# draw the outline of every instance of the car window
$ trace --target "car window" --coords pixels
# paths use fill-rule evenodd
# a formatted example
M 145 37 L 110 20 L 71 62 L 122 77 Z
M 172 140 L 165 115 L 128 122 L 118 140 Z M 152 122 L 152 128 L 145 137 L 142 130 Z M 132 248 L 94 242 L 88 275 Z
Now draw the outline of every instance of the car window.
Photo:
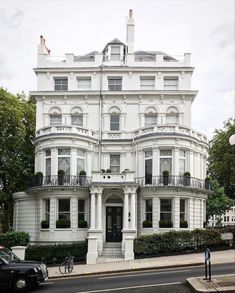
M 3 259 L 0 255 L 0 264 L 9 264 L 9 263 L 4 257 Z
M 4 249 L 0 249 L 0 256 L 8 262 L 14 261 L 18 261 L 19 259 L 12 251 L 6 248 L 2 248 Z

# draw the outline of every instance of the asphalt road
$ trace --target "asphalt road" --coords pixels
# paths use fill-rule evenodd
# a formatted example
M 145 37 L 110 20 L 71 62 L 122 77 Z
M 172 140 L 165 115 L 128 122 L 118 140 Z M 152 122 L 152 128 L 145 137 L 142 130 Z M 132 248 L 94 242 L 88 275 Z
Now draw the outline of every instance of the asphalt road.
M 46 283 L 41 285 L 37 290 L 34 290 L 35 293 L 77 293 L 81 292 L 85 293 L 112 292 L 116 293 L 121 292 L 142 293 L 140 292 L 148 293 L 152 292 L 165 293 L 172 292 L 187 293 L 191 292 L 189 288 L 185 283 L 185 280 L 190 277 L 203 276 L 204 274 L 204 266 L 198 266 L 196 267 L 186 267 L 170 269 L 164 269 L 133 272 L 118 273 L 87 276 L 67 278 L 65 279 L 50 280 Z M 235 272 L 235 267 L 234 262 L 230 264 L 216 265 L 212 266 L 212 279 L 213 275 L 230 274 Z

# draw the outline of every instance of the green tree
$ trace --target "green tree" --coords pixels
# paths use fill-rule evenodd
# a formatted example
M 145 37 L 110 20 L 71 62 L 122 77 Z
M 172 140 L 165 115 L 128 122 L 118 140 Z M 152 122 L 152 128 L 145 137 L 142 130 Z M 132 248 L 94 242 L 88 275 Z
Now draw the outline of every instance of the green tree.
M 0 205 L 4 204 L 4 211 L 1 215 L 2 227 L 3 230 L 8 230 L 12 221 L 12 194 L 15 192 L 24 190 L 29 176 L 33 173 L 34 165 L 34 148 L 32 142 L 35 131 L 35 103 L 33 97 L 27 97 L 23 94 L 15 96 L 2 88 L 0 88 L 0 135 L 1 139 L 0 144 Z
M 211 147 L 209 151 L 208 167 L 209 173 L 212 178 L 217 179 L 220 185 L 224 187 L 226 195 L 230 197 L 235 199 L 235 146 L 231 146 L 229 143 L 229 139 L 231 135 L 235 134 L 235 125 L 234 120 L 230 119 L 224 123 L 224 128 L 219 130 L 217 129 L 215 130 L 213 138 L 211 142 Z
M 224 187 L 221 187 L 216 179 L 211 181 L 211 185 L 212 187 L 213 193 L 209 195 L 208 196 L 206 208 L 207 221 L 211 216 L 215 215 L 219 218 L 232 206 L 233 202 L 233 200 L 228 197 L 225 193 L 224 191 Z

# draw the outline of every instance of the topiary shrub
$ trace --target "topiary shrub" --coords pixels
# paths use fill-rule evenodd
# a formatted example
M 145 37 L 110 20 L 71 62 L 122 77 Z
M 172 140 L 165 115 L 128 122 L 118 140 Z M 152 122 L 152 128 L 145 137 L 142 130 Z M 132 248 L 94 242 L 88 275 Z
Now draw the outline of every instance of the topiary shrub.
M 56 228 L 70 228 L 70 220 L 66 219 L 60 219 L 56 221 Z
M 188 222 L 185 220 L 180 220 L 180 228 L 188 228 Z
M 87 228 L 88 224 L 87 225 L 87 221 L 83 220 L 79 220 L 78 225 L 79 228 Z
M 45 245 L 35 246 L 37 245 L 30 246 L 26 249 L 25 258 L 27 260 L 42 261 L 48 264 L 55 263 L 59 263 L 61 262 L 70 254 L 74 256 L 76 261 L 85 260 L 87 251 L 87 242 L 85 241 L 79 241 L 81 242 L 77 242 L 68 244 Z
M 143 221 L 143 228 L 152 228 L 152 221 L 148 220 L 144 220 L 146 221 Z
M 111 169 L 106 169 L 106 173 L 111 173 Z
M 173 222 L 169 220 L 160 220 L 159 223 L 159 228 L 172 228 L 173 226 Z
M 0 245 L 2 245 L 8 248 L 12 247 L 13 246 L 27 246 L 30 240 L 30 237 L 28 233 L 24 232 L 18 232 L 14 231 L 12 232 L 0 233 Z
M 48 229 L 49 227 L 49 221 L 46 220 L 42 220 L 41 223 L 41 228 L 44 229 Z

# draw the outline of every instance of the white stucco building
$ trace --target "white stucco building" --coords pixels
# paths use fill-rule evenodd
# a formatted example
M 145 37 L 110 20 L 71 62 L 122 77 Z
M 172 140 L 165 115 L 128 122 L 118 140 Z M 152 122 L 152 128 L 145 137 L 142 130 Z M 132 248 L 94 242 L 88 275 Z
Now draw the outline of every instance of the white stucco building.
M 133 239 L 138 236 L 150 233 L 184 229 L 202 228 L 205 220 L 205 203 L 208 192 L 205 185 L 206 165 L 208 146 L 207 137 L 191 128 L 191 106 L 198 92 L 191 89 L 191 80 L 194 69 L 191 65 L 190 54 L 174 57 L 160 51 L 134 51 L 134 20 L 131 9 L 127 21 L 127 33 L 126 44 L 116 39 L 107 43 L 102 53 L 95 51 L 82 56 L 67 54 L 62 58 L 49 56 L 43 37 L 38 48 L 38 62 L 35 71 L 37 78 L 37 91 L 31 92 L 37 102 L 35 150 L 35 172 L 43 172 L 43 181 L 33 180 L 26 191 L 14 194 L 14 229 L 28 231 L 32 241 L 76 241 L 88 239 L 87 263 L 95 263 L 112 254 L 128 260 L 134 258 L 133 247 Z M 83 169 L 87 175 L 81 179 L 79 174 Z M 65 176 L 58 176 L 58 170 L 64 170 Z M 103 173 L 100 169 L 111 169 L 111 173 Z M 191 177 L 187 178 L 183 176 L 185 172 L 190 172 Z M 169 176 L 163 177 L 163 171 L 168 171 Z

